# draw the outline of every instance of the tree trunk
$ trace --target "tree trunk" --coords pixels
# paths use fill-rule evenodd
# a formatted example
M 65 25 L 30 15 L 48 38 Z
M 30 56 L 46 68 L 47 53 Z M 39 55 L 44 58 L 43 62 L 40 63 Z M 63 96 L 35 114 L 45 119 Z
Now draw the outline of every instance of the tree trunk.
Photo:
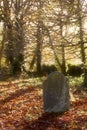
M 6 36 L 5 31 L 5 25 L 2 26 L 4 26 L 3 29 L 3 38 L 1 42 L 2 46 L 1 44 L 0 53 L 0 67 L 1 69 L 2 59 L 4 49 L 5 41 L 5 34 Z
M 83 88 L 87 88 L 87 69 L 85 69 L 84 73 L 84 77 L 83 84 L 81 85 Z
M 65 49 L 63 45 L 62 46 L 62 62 L 61 69 L 63 74 L 66 75 L 66 68 L 65 55 Z
M 37 40 L 37 46 L 36 50 L 37 48 L 36 58 L 36 62 L 37 72 L 40 73 L 41 73 L 41 56 L 42 58 L 41 54 L 42 44 L 43 43 L 42 36 L 42 21 L 38 21 L 37 32 L 37 38 L 36 36 Z
M 82 7 L 81 2 L 82 1 L 78 0 L 78 11 L 79 11 L 78 15 L 78 19 L 79 31 L 80 47 L 81 47 L 81 58 L 84 65 L 84 80 L 82 86 L 85 87 L 87 86 L 87 69 L 85 68 L 85 64 L 86 60 L 85 53 L 84 41 L 83 36 L 84 35 L 83 30 L 83 25 L 82 12 Z

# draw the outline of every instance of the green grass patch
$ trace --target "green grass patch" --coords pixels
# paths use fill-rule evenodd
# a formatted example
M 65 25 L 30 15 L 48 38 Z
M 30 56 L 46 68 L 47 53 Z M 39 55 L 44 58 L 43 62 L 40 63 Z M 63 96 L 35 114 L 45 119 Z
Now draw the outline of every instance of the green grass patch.
M 83 83 L 83 76 L 77 77 L 75 77 L 69 76 L 69 81 L 70 87 L 74 87 L 79 86 Z

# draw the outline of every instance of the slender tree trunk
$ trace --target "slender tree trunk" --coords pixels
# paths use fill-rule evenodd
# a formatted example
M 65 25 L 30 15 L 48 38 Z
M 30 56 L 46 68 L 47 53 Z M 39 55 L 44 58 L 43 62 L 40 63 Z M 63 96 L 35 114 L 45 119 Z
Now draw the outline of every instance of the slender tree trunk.
M 61 48 L 62 56 L 62 61 L 61 66 L 61 70 L 64 75 L 66 75 L 66 67 L 65 54 L 65 49 L 63 41 L 62 42 L 63 36 L 63 21 L 61 16 L 60 18 L 60 32 L 61 42 L 62 50 Z M 63 10 L 62 1 L 60 0 L 61 11 L 61 15 L 63 14 Z
M 43 2 L 41 1 L 39 1 L 38 14 L 38 19 L 37 32 L 37 37 L 36 35 L 37 41 L 37 51 L 36 55 L 37 53 L 36 62 L 37 72 L 40 73 L 41 73 L 41 64 L 42 54 L 41 50 L 42 51 L 43 37 L 43 27 L 42 14 Z
M 3 38 L 1 42 L 2 46 L 1 44 L 0 53 L 0 69 L 1 67 L 2 57 L 4 49 L 5 41 L 5 34 L 6 36 L 5 31 L 5 24 L 2 26 L 4 26 L 3 29 L 3 37 L 2 35 Z
M 43 40 L 42 39 L 42 21 L 38 21 L 37 32 L 37 46 L 36 50 L 37 48 L 36 58 L 37 56 L 36 60 L 37 72 L 40 73 L 41 73 L 41 58 L 42 60 L 41 56 L 42 57 L 41 53 Z
M 65 48 L 63 44 L 62 47 L 62 63 L 61 67 L 62 65 L 61 69 L 63 74 L 66 75 L 66 68 L 65 55 Z
M 80 32 L 79 35 L 80 41 L 81 53 L 81 57 L 82 61 L 84 64 L 84 80 L 82 85 L 83 87 L 87 87 L 87 69 L 85 67 L 86 58 L 85 53 L 84 41 L 83 36 L 84 35 L 83 32 L 83 25 L 82 12 L 81 2 L 82 1 L 78 0 L 78 12 L 79 10 L 78 17 L 79 31 Z
M 81 53 L 81 59 L 84 64 L 86 59 L 85 56 L 85 50 L 84 43 L 83 34 L 84 36 L 83 31 L 83 24 L 82 11 L 81 2 L 82 1 L 78 0 L 78 11 L 79 11 L 78 15 L 78 19 L 79 31 L 79 37 L 80 41 Z
M 81 53 L 81 58 L 83 63 L 85 63 L 85 50 L 83 37 L 83 28 L 82 30 L 83 26 L 82 19 L 80 15 L 79 17 L 79 27 L 80 35 L 79 33 L 80 41 Z
M 82 11 L 81 2 L 82 1 L 78 0 L 78 11 L 79 9 L 78 17 L 79 31 L 80 44 L 81 50 L 81 55 L 82 61 L 84 65 L 84 76 L 83 85 L 81 86 L 86 87 L 87 87 L 87 68 L 85 66 L 86 59 L 85 52 L 84 42 L 83 35 L 84 35 L 83 32 L 83 24 Z

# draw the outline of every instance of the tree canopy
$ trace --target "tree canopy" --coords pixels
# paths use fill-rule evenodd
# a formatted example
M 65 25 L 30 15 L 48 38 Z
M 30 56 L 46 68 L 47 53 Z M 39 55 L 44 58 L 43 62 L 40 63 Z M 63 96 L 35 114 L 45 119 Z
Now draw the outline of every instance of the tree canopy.
M 84 68 L 87 61 L 86 59 L 87 55 L 86 53 L 87 51 L 87 36 L 86 38 L 87 32 L 86 26 L 87 16 L 87 1 L 85 0 L 71 0 L 73 1 L 67 0 L 47 0 L 49 1 L 43 0 L 39 0 L 41 1 L 35 0 L 31 1 L 23 0 L 1 0 L 0 3 L 0 20 L 2 25 L 1 34 L 2 39 L 0 43 L 0 66 L 3 66 L 3 58 L 5 63 L 11 70 L 13 72 L 20 71 L 21 71 L 21 66 L 25 66 L 23 67 L 27 69 L 25 70 L 31 71 L 35 70 L 39 73 L 41 72 L 42 66 L 43 65 L 49 65 L 56 64 L 59 69 L 65 74 L 67 73 L 67 65 L 70 64 L 83 64 Z M 16 71 L 15 70 L 15 65 L 17 69 Z

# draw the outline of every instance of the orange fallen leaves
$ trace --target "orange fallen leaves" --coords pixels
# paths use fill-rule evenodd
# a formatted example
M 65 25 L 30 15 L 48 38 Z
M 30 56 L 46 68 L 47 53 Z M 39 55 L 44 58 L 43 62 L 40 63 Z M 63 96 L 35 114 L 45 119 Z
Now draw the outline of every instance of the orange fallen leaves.
M 0 84 L 0 130 L 87 130 L 87 100 L 81 99 L 83 100 L 76 100 L 73 102 L 71 102 L 70 110 L 62 115 L 57 116 L 56 114 L 52 114 L 46 113 L 43 112 L 43 106 L 42 93 L 42 89 L 38 87 L 26 86 L 18 87 L 17 82 L 16 84 L 13 82 L 9 82 L 11 83 Z

